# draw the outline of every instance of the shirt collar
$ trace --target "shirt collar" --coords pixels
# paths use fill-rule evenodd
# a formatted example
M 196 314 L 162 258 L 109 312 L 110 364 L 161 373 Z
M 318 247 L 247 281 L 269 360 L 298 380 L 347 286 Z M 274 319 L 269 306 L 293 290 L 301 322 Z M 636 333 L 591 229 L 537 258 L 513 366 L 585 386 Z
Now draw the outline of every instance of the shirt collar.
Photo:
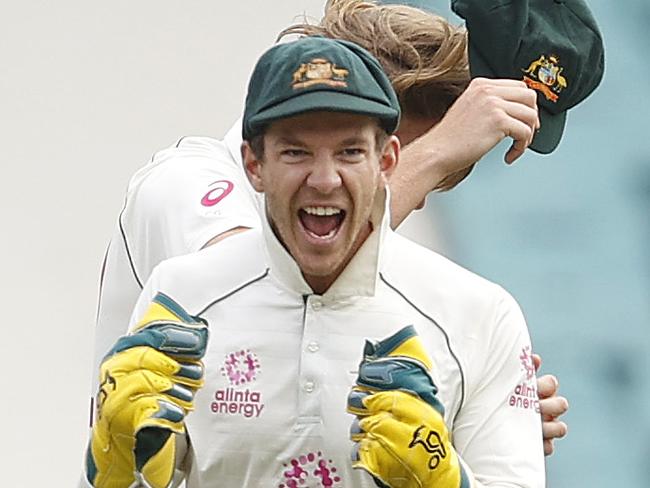
M 371 214 L 371 221 L 374 229 L 337 279 L 323 295 L 324 299 L 333 301 L 352 296 L 374 296 L 382 259 L 385 237 L 390 231 L 390 196 L 387 186 L 385 192 L 377 199 Z M 262 223 L 263 232 L 266 244 L 267 259 L 272 275 L 293 291 L 303 295 L 314 294 L 313 290 L 306 282 L 297 264 L 275 235 L 264 212 Z

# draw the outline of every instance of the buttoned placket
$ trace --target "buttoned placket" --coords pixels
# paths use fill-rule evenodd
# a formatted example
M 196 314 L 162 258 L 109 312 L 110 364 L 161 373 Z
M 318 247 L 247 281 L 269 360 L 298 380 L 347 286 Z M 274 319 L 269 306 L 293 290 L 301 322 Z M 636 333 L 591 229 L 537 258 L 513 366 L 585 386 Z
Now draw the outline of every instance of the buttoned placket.
M 298 388 L 298 424 L 321 423 L 321 412 L 320 408 L 323 388 L 323 360 L 320 352 L 323 315 L 327 308 L 320 295 L 306 295 L 304 299 L 304 305 L 303 332 L 301 344 L 300 373 Z

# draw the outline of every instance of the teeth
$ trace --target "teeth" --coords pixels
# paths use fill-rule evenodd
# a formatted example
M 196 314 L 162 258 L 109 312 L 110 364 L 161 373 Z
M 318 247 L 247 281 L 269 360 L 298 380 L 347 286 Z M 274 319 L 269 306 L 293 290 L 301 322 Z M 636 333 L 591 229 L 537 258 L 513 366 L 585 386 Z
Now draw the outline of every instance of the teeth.
M 336 234 L 337 230 L 338 229 L 333 229 L 333 230 L 328 233 L 328 234 L 322 236 L 318 236 L 322 239 L 328 239 L 332 237 Z
M 307 213 L 312 215 L 323 216 L 329 216 L 339 214 L 341 211 L 341 209 L 333 207 L 309 206 L 311 207 L 304 207 L 303 210 Z

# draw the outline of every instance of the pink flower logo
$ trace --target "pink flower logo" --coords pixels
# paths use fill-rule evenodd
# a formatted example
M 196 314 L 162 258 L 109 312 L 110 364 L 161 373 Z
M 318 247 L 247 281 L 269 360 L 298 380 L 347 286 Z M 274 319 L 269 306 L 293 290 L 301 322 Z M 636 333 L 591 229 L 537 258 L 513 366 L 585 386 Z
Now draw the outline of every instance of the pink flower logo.
M 221 370 L 222 375 L 227 377 L 232 386 L 238 386 L 250 383 L 256 380 L 258 372 L 260 374 L 260 364 L 256 355 L 251 351 L 247 349 L 231 353 L 227 355 Z
M 327 460 L 323 457 L 321 451 L 316 453 L 309 453 L 290 460 L 288 464 L 284 464 L 285 471 L 283 473 L 284 481 L 278 485 L 278 488 L 321 487 L 336 487 L 341 480 L 337 474 L 337 468 L 333 466 L 332 460 Z
M 522 349 L 522 352 L 519 357 L 522 365 L 526 373 L 527 380 L 531 380 L 535 375 L 535 369 L 532 357 L 531 346 L 527 346 Z

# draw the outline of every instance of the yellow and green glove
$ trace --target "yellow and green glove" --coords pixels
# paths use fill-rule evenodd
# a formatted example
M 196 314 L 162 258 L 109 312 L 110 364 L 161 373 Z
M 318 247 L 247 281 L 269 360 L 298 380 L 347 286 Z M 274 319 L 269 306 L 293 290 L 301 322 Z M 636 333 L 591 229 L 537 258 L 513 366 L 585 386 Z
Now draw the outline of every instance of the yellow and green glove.
M 202 319 L 190 316 L 182 307 L 164 294 L 159 293 L 154 298 L 143 318 L 128 335 L 120 338 L 104 359 L 100 369 L 100 387 L 97 396 L 97 414 L 86 456 L 86 477 L 93 488 L 127 488 L 140 485 L 152 488 L 167 488 L 172 482 L 175 467 L 177 434 L 185 434 L 184 418 L 193 408 L 194 393 L 203 385 L 203 367 L 201 360 L 207 347 L 208 327 Z
M 348 398 L 348 412 L 357 416 L 351 428 L 351 439 L 355 442 L 352 457 L 353 467 L 367 471 L 381 488 L 468 488 L 472 485 L 451 443 L 448 429 L 444 420 L 444 408 L 436 396 L 438 390 L 429 374 L 432 364 L 414 328 L 409 325 L 384 341 L 376 342 L 366 341 L 363 360 L 360 365 L 357 381 Z

